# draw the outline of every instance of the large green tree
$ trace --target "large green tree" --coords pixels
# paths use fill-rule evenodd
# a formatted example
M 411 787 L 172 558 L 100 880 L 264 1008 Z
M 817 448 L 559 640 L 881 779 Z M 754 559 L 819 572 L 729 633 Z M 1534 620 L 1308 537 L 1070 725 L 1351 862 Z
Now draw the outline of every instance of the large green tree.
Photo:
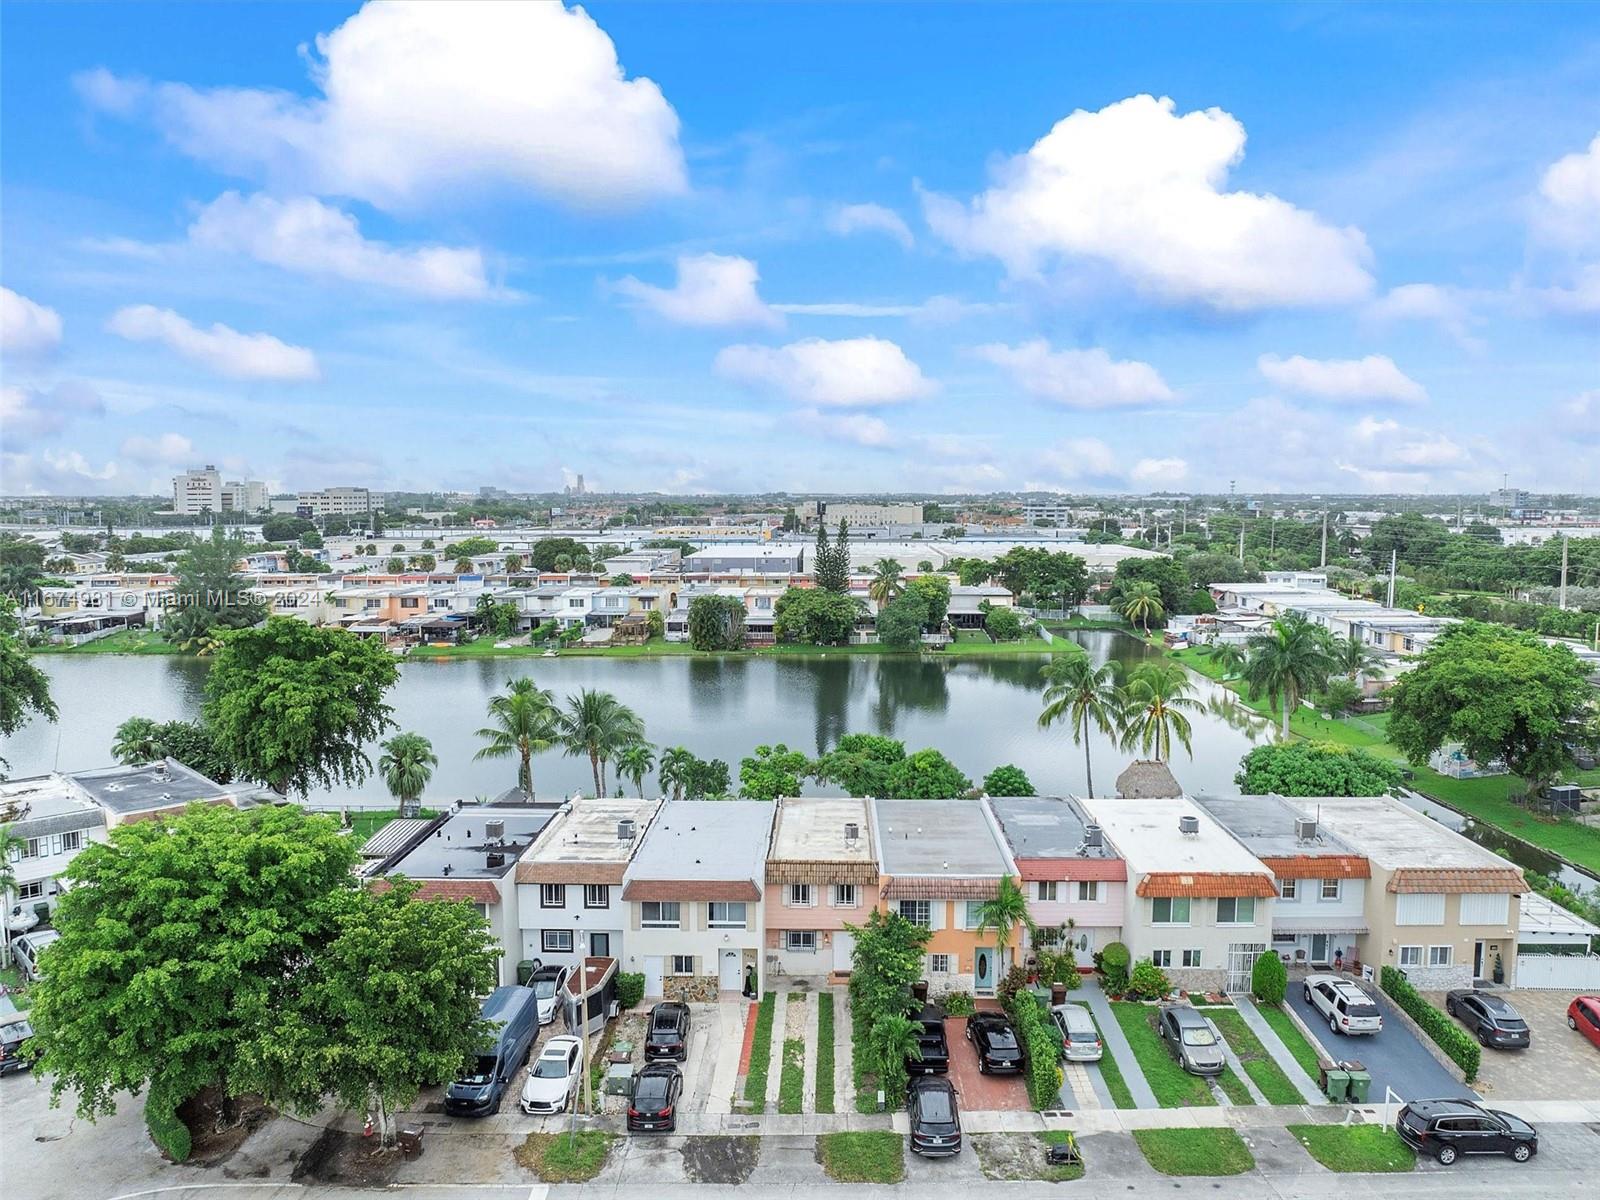
M 0 735 L 8 737 L 14 734 L 34 716 L 41 716 L 53 723 L 57 718 L 57 708 L 50 695 L 48 677 L 30 661 L 23 644 L 16 604 L 10 598 L 0 597 Z M 7 762 L 0 757 L 0 778 L 4 778 Z
M 143 717 L 132 717 L 118 726 L 112 748 L 112 757 L 124 765 L 138 765 L 170 757 L 217 783 L 230 783 L 235 777 L 234 765 L 218 745 L 211 729 L 204 722 L 176 720 L 158 723 Z
M 175 592 L 179 606 L 171 616 L 183 615 L 183 620 L 169 626 L 166 631 L 172 640 L 193 644 L 214 629 L 228 630 L 245 628 L 259 624 L 266 615 L 266 605 L 249 594 L 249 580 L 237 572 L 237 566 L 251 548 L 238 534 L 217 525 L 208 540 L 195 542 L 179 559 Z
M 703 595 L 696 597 L 690 602 L 687 621 L 691 646 L 696 650 L 709 651 L 737 650 L 743 646 L 746 610 L 743 603 L 737 596 Z
M 911 649 L 918 646 L 929 616 L 928 601 L 919 591 L 905 591 L 883 607 L 877 616 L 876 627 L 880 644 L 895 649 Z
M 1171 614 L 1188 612 L 1189 598 L 1195 589 L 1194 584 L 1185 568 L 1170 557 L 1150 557 L 1126 558 L 1119 562 L 1114 575 L 1112 589 L 1113 602 L 1135 585 L 1142 582 L 1152 584 L 1157 588 L 1163 612 Z
M 937 629 L 944 624 L 948 611 L 951 593 L 950 579 L 943 575 L 924 574 L 920 577 L 911 580 L 908 585 L 908 590 L 918 593 L 927 601 L 928 609 L 926 624 L 929 628 Z
M 1298 741 L 1256 746 L 1243 757 L 1234 781 L 1245 795 L 1276 794 L 1286 796 L 1370 796 L 1398 793 L 1405 785 L 1398 766 L 1365 750 L 1331 743 Z
M 1336 666 L 1326 631 L 1298 613 L 1291 613 L 1275 620 L 1269 632 L 1251 636 L 1247 643 L 1250 654 L 1242 674 L 1251 699 L 1264 695 L 1280 709 L 1280 738 L 1287 741 L 1291 716 L 1303 697 L 1322 690 Z
M 904 744 L 898 740 L 875 734 L 850 734 L 842 737 L 833 749 L 816 760 L 812 768 L 813 776 L 821 782 L 831 782 L 840 786 L 853 796 L 884 796 L 889 794 L 893 768 L 906 757 Z
M 1119 695 L 1121 740 L 1125 749 L 1135 749 L 1159 761 L 1169 761 L 1174 737 L 1192 755 L 1192 729 L 1185 712 L 1203 707 L 1192 695 L 1193 686 L 1184 668 L 1171 661 L 1151 660 L 1133 669 Z
M 982 782 L 981 786 L 984 793 L 992 797 L 1022 797 L 1033 796 L 1038 794 L 1031 781 L 1022 769 L 1011 764 L 1005 764 L 992 769 Z
M 392 722 L 384 694 L 399 678 L 395 659 L 379 642 L 366 640 L 344 630 L 312 626 L 294 617 L 272 617 L 260 628 L 236 631 L 228 637 L 209 674 L 204 716 L 221 752 L 233 762 L 240 777 L 265 783 L 281 793 L 362 782 L 372 766 L 361 746 L 381 735 Z
M 1445 628 L 1389 693 L 1393 701 L 1388 730 L 1390 739 L 1418 766 L 1447 743 L 1459 743 L 1470 757 L 1482 763 L 1501 758 L 1511 771 L 1537 786 L 1555 777 L 1571 760 L 1568 742 L 1595 744 L 1594 690 L 1587 680 L 1585 666 L 1564 646 L 1547 644 L 1532 634 L 1468 620 Z
M 815 645 L 843 645 L 848 643 L 862 608 L 861 602 L 847 594 L 828 591 L 820 587 L 805 588 L 791 587 L 780 596 L 774 608 L 775 617 L 774 632 L 778 641 Z
M 790 750 L 784 743 L 757 746 L 753 755 L 742 759 L 740 767 L 740 795 L 746 799 L 773 800 L 781 796 L 799 796 L 804 777 L 810 772 L 811 764 L 804 753 Z
M 888 797 L 931 799 L 959 798 L 972 790 L 972 781 L 966 776 L 938 750 L 928 748 L 909 754 L 891 768 L 885 793 Z
M 44 575 L 45 548 L 32 538 L 6 532 L 0 534 L 0 594 L 16 599 L 28 596 L 38 588 Z

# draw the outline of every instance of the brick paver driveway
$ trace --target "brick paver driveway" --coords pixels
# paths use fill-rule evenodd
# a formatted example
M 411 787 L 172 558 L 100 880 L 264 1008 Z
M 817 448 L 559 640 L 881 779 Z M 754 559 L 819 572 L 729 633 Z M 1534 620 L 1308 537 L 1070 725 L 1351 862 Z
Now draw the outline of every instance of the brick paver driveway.
M 1484 1047 L 1477 1088 L 1488 1100 L 1527 1100 L 1600 1099 L 1600 1049 L 1567 1027 L 1565 1014 L 1574 992 L 1545 990 L 1514 990 L 1497 992 L 1515 1006 L 1528 1023 L 1532 1032 L 1531 1046 L 1522 1050 L 1496 1050 Z M 1442 1009 L 1444 1005 L 1444 993 L 1425 993 L 1427 999 Z
M 980 1073 L 976 1048 L 966 1037 L 967 1018 L 950 1017 L 945 1023 L 951 1059 L 949 1077 L 959 1093 L 960 1106 L 964 1110 L 1030 1110 L 1031 1106 L 1022 1075 L 990 1075 Z

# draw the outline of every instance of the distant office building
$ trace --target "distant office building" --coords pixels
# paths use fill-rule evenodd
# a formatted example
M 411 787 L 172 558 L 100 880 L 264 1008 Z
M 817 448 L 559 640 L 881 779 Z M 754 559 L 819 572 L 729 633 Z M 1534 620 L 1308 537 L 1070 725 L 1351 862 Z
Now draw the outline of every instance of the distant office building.
M 847 521 L 850 527 L 856 529 L 880 528 L 898 525 L 918 525 L 922 523 L 923 506 L 919 503 L 870 503 L 814 501 L 800 507 L 799 514 L 809 523 L 822 519 L 835 528 L 840 520 Z
M 1529 507 L 1530 495 L 1526 490 L 1508 487 L 1496 490 L 1490 497 L 1491 504 L 1496 507 L 1508 510 L 1522 510 Z
M 1049 520 L 1058 525 L 1070 524 L 1073 520 L 1073 507 L 1064 501 L 1046 501 L 1044 502 L 1025 502 L 1022 507 L 1022 514 L 1025 522 L 1031 524 L 1041 520 Z
M 681 559 L 684 574 L 718 573 L 801 574 L 804 570 L 805 546 L 793 543 L 763 544 L 719 545 L 700 550 Z
M 173 478 L 173 495 L 174 511 L 181 515 L 196 515 L 207 512 L 218 513 L 231 511 L 254 512 L 267 508 L 268 498 L 265 484 L 259 481 L 224 481 L 219 471 L 211 464 L 202 469 L 188 471 Z
M 366 515 L 376 507 L 368 489 L 360 487 L 334 487 L 310 492 L 300 492 L 297 497 L 297 510 L 302 515 L 312 518 L 339 516 Z

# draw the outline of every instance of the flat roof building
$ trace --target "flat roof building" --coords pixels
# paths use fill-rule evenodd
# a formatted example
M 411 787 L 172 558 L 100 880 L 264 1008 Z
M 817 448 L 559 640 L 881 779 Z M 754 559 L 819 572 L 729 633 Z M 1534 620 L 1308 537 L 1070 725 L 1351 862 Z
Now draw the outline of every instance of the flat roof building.
M 843 928 L 846 923 L 860 925 L 879 901 L 878 868 L 867 801 L 859 798 L 796 797 L 778 799 L 765 872 L 766 941 L 769 961 L 775 957 L 785 974 L 823 980 L 852 970 L 853 936 Z

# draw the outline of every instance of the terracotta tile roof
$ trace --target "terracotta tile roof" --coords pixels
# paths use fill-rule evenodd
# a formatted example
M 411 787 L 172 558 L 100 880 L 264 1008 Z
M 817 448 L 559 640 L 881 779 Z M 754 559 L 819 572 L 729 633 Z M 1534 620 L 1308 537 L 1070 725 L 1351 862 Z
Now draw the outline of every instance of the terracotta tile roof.
M 751 880 L 675 880 L 637 879 L 624 886 L 623 899 L 629 901 L 671 901 L 694 900 L 719 901 L 759 901 L 761 897 L 759 887 Z
M 456 880 L 422 880 L 414 898 L 421 900 L 454 900 L 493 905 L 501 903 L 501 896 L 494 883 L 488 880 L 455 879 Z M 378 892 L 388 891 L 392 884 L 388 879 L 378 879 L 371 884 L 372 890 Z
M 1397 893 L 1480 893 L 1487 892 L 1522 893 L 1529 889 L 1520 869 L 1508 865 L 1504 867 L 1405 868 L 1395 869 L 1388 882 L 1387 891 Z
M 1126 864 L 1121 860 L 1074 857 L 1017 859 L 1020 876 L 1025 881 L 1097 880 L 1122 881 L 1127 879 Z
M 1244 873 L 1186 873 L 1154 872 L 1146 875 L 1136 888 L 1136 893 L 1142 897 L 1217 897 L 1250 896 L 1269 899 L 1277 894 L 1275 885 L 1270 877 L 1264 874 Z
M 535 862 L 521 861 L 516 865 L 515 878 L 518 884 L 554 883 L 559 884 L 599 884 L 620 885 L 624 882 L 625 862 Z
M 967 878 L 903 876 L 890 879 L 883 889 L 883 897 L 887 900 L 910 899 L 961 900 L 991 900 L 998 894 L 998 877 Z
M 1360 855 L 1300 855 L 1285 857 L 1262 856 L 1261 860 L 1279 879 L 1343 878 L 1362 879 L 1371 878 L 1370 862 Z

